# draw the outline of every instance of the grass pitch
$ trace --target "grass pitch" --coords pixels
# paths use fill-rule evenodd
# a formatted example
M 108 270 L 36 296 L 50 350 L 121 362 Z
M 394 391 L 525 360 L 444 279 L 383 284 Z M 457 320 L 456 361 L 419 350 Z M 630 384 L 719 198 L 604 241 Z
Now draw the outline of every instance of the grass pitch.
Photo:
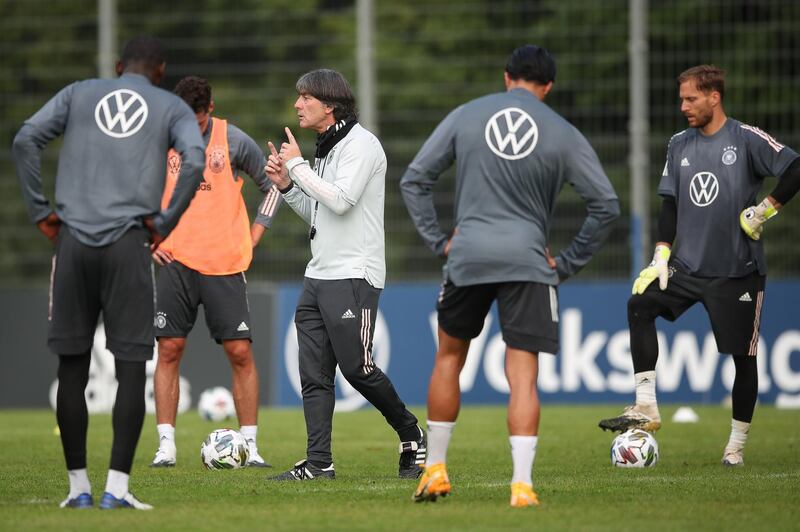
M 464 407 L 447 457 L 454 495 L 435 503 L 415 504 L 410 499 L 417 482 L 397 479 L 397 439 L 379 414 L 371 409 L 334 416 L 334 452 L 337 480 L 279 484 L 265 479 L 282 471 L 304 456 L 305 428 L 301 410 L 266 409 L 260 412 L 259 451 L 275 468 L 268 470 L 205 471 L 200 464 L 199 447 L 206 434 L 219 426 L 201 420 L 193 411 L 179 417 L 177 431 L 178 465 L 171 469 L 148 469 L 157 444 L 154 417 L 146 418 L 132 474 L 131 489 L 140 499 L 155 506 L 152 512 L 128 511 L 62 510 L 57 507 L 69 489 L 59 439 L 54 433 L 55 413 L 44 410 L 0 410 L 0 448 L 5 453 L 0 465 L 0 530 L 107 530 L 111 529 L 188 530 L 236 529 L 251 530 L 643 530 L 800 530 L 800 420 L 797 412 L 759 406 L 745 454 L 745 467 L 730 469 L 719 464 L 730 426 L 729 409 L 715 406 L 696 407 L 701 419 L 698 424 L 676 424 L 669 422 L 675 407 L 662 407 L 664 426 L 657 435 L 661 456 L 658 466 L 647 470 L 614 469 L 609 462 L 609 449 L 613 435 L 596 428 L 597 420 L 618 413 L 620 406 L 544 406 L 533 480 L 542 504 L 538 509 L 512 509 L 508 507 L 511 464 L 503 407 Z M 110 415 L 90 416 L 88 467 L 96 502 L 104 488 L 111 441 Z M 424 408 L 414 410 L 424 420 Z

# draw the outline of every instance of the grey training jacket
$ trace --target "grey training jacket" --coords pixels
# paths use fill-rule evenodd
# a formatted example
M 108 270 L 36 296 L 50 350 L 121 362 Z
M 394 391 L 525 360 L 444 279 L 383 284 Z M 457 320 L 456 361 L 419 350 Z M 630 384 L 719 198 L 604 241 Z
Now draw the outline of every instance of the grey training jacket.
M 13 150 L 17 172 L 30 219 L 37 223 L 54 211 L 42 190 L 41 155 L 46 143 L 63 134 L 55 185 L 55 212 L 76 239 L 89 246 L 104 246 L 117 241 L 130 227 L 140 226 L 143 217 L 153 214 L 157 231 L 165 236 L 173 229 L 192 198 L 201 179 L 205 161 L 203 143 L 195 115 L 186 103 L 174 94 L 154 86 L 143 75 L 127 73 L 116 79 L 92 79 L 73 83 L 60 91 L 25 123 L 14 139 Z M 182 165 L 177 186 L 167 209 L 160 212 L 160 203 L 164 187 L 167 152 L 173 146 L 182 156 Z
M 457 286 L 515 281 L 526 281 L 554 285 L 579 271 L 599 248 L 610 233 L 612 223 L 619 215 L 618 199 L 593 149 L 579 131 L 525 88 L 480 97 L 455 109 L 440 123 L 409 166 L 400 183 L 402 194 L 413 221 L 426 244 L 439 255 L 443 255 L 448 236 L 440 227 L 434 205 L 433 188 L 440 175 L 456 161 L 455 219 L 458 231 L 453 238 L 447 261 L 448 276 Z M 587 215 L 580 230 L 571 243 L 556 256 L 557 270 L 551 269 L 546 259 L 549 231 L 558 195 L 565 183 L 569 183 L 587 204 Z

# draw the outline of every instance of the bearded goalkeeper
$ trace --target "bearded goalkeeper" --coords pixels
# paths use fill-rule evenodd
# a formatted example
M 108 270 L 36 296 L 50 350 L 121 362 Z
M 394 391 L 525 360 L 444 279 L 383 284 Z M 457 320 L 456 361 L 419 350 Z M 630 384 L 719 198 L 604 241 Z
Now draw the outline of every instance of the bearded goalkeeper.
M 653 260 L 634 283 L 633 294 L 628 303 L 628 316 L 637 401 L 618 417 L 599 421 L 602 429 L 624 431 L 633 427 L 653 431 L 660 429 L 661 421 L 656 401 L 656 367 L 658 348 L 655 320 L 659 316 L 673 321 L 697 302 L 701 302 L 708 312 L 719 352 L 733 355 L 735 378 L 732 393 L 732 426 L 729 440 L 723 452 L 722 464 L 729 466 L 743 465 L 743 453 L 754 411 L 758 389 L 756 355 L 766 276 L 766 265 L 760 236 L 765 222 L 775 215 L 795 194 L 800 186 L 800 159 L 797 153 L 757 128 L 727 117 L 723 109 L 724 71 L 712 65 L 701 65 L 687 70 L 678 77 L 681 111 L 687 119 L 689 128 L 673 136 L 667 150 L 667 158 L 658 192 L 664 198 L 658 225 L 658 242 Z M 780 180 L 772 193 L 756 205 L 756 197 L 765 176 L 779 176 Z

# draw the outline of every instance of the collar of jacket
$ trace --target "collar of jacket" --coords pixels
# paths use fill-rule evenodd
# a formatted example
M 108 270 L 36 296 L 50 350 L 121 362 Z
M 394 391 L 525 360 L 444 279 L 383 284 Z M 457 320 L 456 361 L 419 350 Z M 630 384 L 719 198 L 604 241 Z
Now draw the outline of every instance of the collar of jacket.
M 325 158 L 335 145 L 345 137 L 355 124 L 357 124 L 357 120 L 353 119 L 339 121 L 317 136 L 315 156 L 318 160 Z

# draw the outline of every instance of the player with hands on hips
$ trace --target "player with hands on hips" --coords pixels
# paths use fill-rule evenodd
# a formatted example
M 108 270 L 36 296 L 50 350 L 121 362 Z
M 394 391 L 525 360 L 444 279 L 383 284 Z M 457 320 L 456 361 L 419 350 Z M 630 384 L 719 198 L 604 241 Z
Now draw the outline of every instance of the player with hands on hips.
M 480 334 L 493 301 L 497 301 L 501 332 L 506 345 L 505 368 L 509 386 L 508 427 L 513 467 L 510 506 L 522 508 L 539 504 L 533 485 L 533 467 L 538 439 L 540 408 L 537 386 L 540 353 L 558 353 L 559 340 L 558 285 L 584 267 L 605 241 L 619 212 L 618 199 L 591 145 L 578 130 L 543 102 L 555 82 L 556 64 L 550 53 L 534 44 L 518 47 L 509 57 L 503 77 L 506 91 L 487 95 L 458 106 L 438 125 L 409 166 L 400 183 L 403 198 L 419 234 L 433 252 L 446 259 L 444 279 L 437 303 L 438 347 L 428 390 L 428 417 L 429 451 L 424 473 L 412 497 L 416 502 L 433 501 L 450 493 L 451 487 L 446 465 L 446 454 L 460 408 L 459 376 L 466 359 L 471 340 Z M 587 215 L 578 235 L 554 259 L 547 245 L 555 202 L 565 182 L 572 185 L 587 205 Z M 455 163 L 456 169 L 456 222 L 452 236 L 440 229 L 432 190 L 443 171 Z
M 145 415 L 146 362 L 152 358 L 154 302 L 152 264 L 149 255 L 173 229 L 193 198 L 201 179 L 204 160 L 202 140 L 192 110 L 176 96 L 158 87 L 166 68 L 163 45 L 153 37 L 138 36 L 126 42 L 116 68 L 120 78 L 79 80 L 62 89 L 24 124 L 16 136 L 12 147 L 25 203 L 32 221 L 55 246 L 51 277 L 47 347 L 58 356 L 58 383 L 56 413 L 69 481 L 69 492 L 61 508 L 90 508 L 95 504 L 87 468 L 88 413 L 84 394 L 90 377 L 93 340 L 101 312 L 108 350 L 113 354 L 117 386 L 112 415 L 113 437 L 106 487 L 98 505 L 102 509 L 152 509 L 151 505 L 139 501 L 128 489 L 133 460 Z M 47 143 L 63 135 L 55 184 L 55 206 L 51 205 L 42 190 L 41 153 Z M 159 204 L 165 184 L 163 169 L 171 148 L 184 160 L 170 203 Z

